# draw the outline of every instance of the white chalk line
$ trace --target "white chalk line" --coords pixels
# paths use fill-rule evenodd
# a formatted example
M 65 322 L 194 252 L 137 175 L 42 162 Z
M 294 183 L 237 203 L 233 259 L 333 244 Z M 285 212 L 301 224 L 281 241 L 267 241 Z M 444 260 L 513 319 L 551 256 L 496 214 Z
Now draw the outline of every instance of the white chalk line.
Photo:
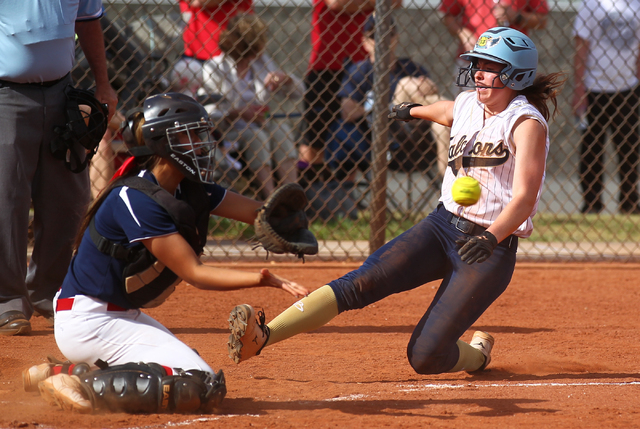
M 469 383 L 463 384 L 436 384 L 414 385 L 408 385 L 404 388 L 401 387 L 400 392 L 407 392 L 444 389 L 456 389 L 473 387 L 474 388 L 517 387 L 574 387 L 597 386 L 629 386 L 640 385 L 640 382 L 632 381 L 627 382 L 575 382 L 571 383 L 551 382 L 514 383 L 503 383 L 473 384 Z
M 493 388 L 516 387 L 523 387 L 527 388 L 534 387 L 576 387 L 599 386 L 636 386 L 640 385 L 640 381 L 631 381 L 627 382 L 575 382 L 571 383 L 551 382 L 515 383 L 500 383 L 478 384 L 467 383 L 463 384 L 448 384 L 400 385 L 398 392 L 418 392 L 430 390 L 440 390 L 470 388 Z M 342 396 L 326 399 L 325 400 L 327 402 L 352 401 L 363 400 L 370 397 L 370 395 L 358 394 Z M 379 395 L 384 394 L 380 392 Z
M 260 415 L 252 414 L 229 414 L 227 415 L 220 415 L 208 417 L 201 417 L 178 422 L 168 422 L 155 425 L 136 426 L 132 427 L 122 428 L 123 429 L 150 429 L 154 428 L 175 427 L 188 426 L 192 425 L 196 423 L 218 421 L 226 418 L 241 417 L 260 417 Z
M 367 398 L 368 396 L 369 395 L 359 394 L 353 394 L 351 395 L 343 396 L 326 399 L 322 401 L 329 402 L 350 401 Z

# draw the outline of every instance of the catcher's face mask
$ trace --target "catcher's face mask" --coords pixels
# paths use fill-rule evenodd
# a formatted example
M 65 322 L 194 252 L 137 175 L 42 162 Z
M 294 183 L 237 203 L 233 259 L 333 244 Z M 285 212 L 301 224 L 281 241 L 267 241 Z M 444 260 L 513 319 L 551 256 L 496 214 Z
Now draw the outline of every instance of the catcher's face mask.
M 63 126 L 54 127 L 55 136 L 51 144 L 51 150 L 54 157 L 64 161 L 66 167 L 74 173 L 78 173 L 84 170 L 91 159 L 97 151 L 98 146 L 107 129 L 108 107 L 98 101 L 90 91 L 75 88 L 68 86 L 65 90 L 66 99 L 65 106 L 65 116 L 67 123 Z
M 211 131 L 213 127 L 212 121 L 203 119 L 199 121 L 182 124 L 176 122 L 174 127 L 167 128 L 166 133 L 168 143 L 170 150 L 169 157 L 176 167 L 180 169 L 187 178 L 205 183 L 214 183 L 215 152 L 217 141 L 213 136 Z

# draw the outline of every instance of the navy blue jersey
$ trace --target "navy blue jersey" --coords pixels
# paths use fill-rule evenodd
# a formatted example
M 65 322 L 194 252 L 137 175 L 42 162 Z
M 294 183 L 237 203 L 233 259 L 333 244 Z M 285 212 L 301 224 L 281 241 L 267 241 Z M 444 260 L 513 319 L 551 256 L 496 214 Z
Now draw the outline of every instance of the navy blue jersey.
M 347 97 L 359 102 L 363 102 L 369 97 L 373 98 L 374 68 L 374 64 L 368 59 L 351 64 L 346 70 L 342 83 L 342 87 L 338 94 L 338 97 Z M 418 77 L 422 76 L 429 77 L 429 73 L 425 68 L 408 58 L 398 58 L 390 74 L 390 89 L 389 93 L 392 98 L 399 80 L 405 77 Z
M 168 212 L 143 192 L 124 186 L 113 188 L 95 215 L 95 225 L 98 232 L 110 241 L 123 245 L 124 247 L 143 246 L 141 240 L 177 233 L 178 229 Z M 60 298 L 72 297 L 76 295 L 86 295 L 126 308 L 131 308 L 125 297 L 121 284 L 126 262 L 112 257 L 99 251 L 93 242 L 87 229 L 84 234 L 77 253 L 73 258 L 62 286 Z M 209 196 L 209 211 L 213 210 L 223 201 L 227 191 L 219 185 L 204 185 Z M 142 171 L 141 176 L 157 184 L 155 177 L 150 172 Z M 177 199 L 181 199 L 179 187 L 175 195 Z

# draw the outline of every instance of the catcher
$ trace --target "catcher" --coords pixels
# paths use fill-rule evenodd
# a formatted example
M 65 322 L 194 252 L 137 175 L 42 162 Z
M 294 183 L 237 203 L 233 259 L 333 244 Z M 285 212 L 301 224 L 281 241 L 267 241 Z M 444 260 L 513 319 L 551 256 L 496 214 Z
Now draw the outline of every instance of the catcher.
M 299 256 L 317 253 L 317 242 L 307 227 L 304 192 L 295 184 L 276 191 L 265 205 L 227 190 L 213 183 L 215 140 L 211 137 L 212 127 L 204 107 L 184 94 L 168 93 L 146 98 L 144 107 L 127 112 L 122 132 L 131 155 L 108 186 L 91 205 L 76 240 L 74 256 L 63 284 L 54 299 L 55 319 L 55 339 L 60 350 L 68 360 L 66 364 L 46 363 L 27 368 L 23 373 L 25 391 L 38 390 L 47 401 L 64 409 L 87 413 L 97 410 L 139 413 L 169 412 L 176 413 L 209 412 L 219 405 L 227 392 L 222 370 L 216 373 L 196 352 L 140 309 L 160 305 L 182 280 L 200 289 L 221 291 L 257 287 L 276 287 L 298 297 L 309 294 L 306 288 L 263 269 L 256 273 L 229 270 L 205 265 L 198 259 L 205 245 L 210 214 L 255 224 L 257 238 L 265 241 L 268 250 L 277 253 L 291 252 Z

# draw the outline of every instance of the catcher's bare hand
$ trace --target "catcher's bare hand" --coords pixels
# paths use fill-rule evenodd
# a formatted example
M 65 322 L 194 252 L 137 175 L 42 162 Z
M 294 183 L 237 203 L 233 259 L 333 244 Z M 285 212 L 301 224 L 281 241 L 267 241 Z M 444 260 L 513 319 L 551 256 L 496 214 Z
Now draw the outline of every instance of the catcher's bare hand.
M 295 282 L 290 281 L 272 273 L 268 269 L 264 268 L 260 270 L 261 280 L 261 284 L 265 286 L 280 288 L 298 298 L 306 296 L 310 293 L 308 289 L 301 285 Z

